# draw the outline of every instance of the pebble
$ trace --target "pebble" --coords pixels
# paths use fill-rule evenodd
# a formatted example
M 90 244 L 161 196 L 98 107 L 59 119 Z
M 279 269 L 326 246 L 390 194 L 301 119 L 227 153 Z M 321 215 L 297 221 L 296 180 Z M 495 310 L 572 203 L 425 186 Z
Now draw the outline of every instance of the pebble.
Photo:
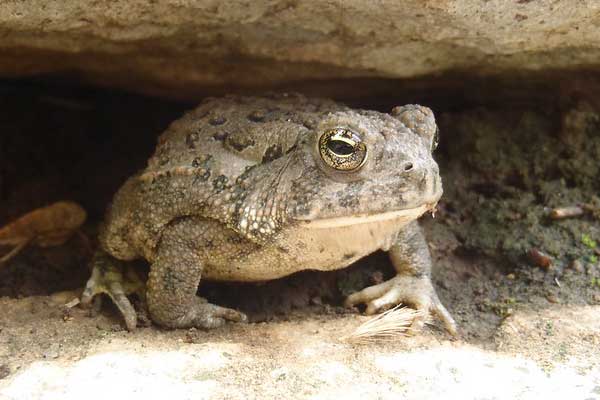
M 530 260 L 534 265 L 538 266 L 547 270 L 552 266 L 553 262 L 552 257 L 536 248 L 531 248 L 528 252 L 528 256 Z
M 581 273 L 584 271 L 584 267 L 582 262 L 580 260 L 576 259 L 577 260 L 573 260 L 569 265 L 569 268 L 579 273 Z
M 548 294 L 547 296 L 546 294 L 546 299 L 551 303 L 555 303 L 555 304 L 560 302 L 559 298 L 556 295 L 552 294 Z

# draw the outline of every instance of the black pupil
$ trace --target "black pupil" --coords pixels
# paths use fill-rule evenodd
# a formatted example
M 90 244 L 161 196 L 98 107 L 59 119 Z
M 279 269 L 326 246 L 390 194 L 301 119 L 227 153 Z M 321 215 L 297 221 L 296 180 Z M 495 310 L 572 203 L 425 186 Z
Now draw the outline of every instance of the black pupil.
M 343 141 L 332 139 L 334 140 L 330 140 L 327 144 L 327 147 L 334 153 L 338 155 L 344 156 L 352 154 L 354 150 L 353 146 Z

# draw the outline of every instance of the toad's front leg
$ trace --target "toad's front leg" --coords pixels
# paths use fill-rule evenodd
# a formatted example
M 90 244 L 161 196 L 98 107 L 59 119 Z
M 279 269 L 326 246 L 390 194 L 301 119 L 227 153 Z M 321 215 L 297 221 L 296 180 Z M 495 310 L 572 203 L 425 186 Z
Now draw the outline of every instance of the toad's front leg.
M 184 218 L 173 222 L 164 231 L 158 246 L 156 254 L 152 262 L 148 279 L 146 296 L 149 310 L 152 320 L 161 325 L 172 328 L 185 328 L 189 327 L 214 328 L 222 325 L 227 321 L 240 322 L 248 320 L 244 314 L 235 310 L 218 306 L 210 303 L 196 295 L 202 272 L 203 264 L 198 249 L 202 244 L 202 221 L 192 218 Z
M 428 247 L 421 229 L 415 220 L 399 233 L 396 243 L 392 246 L 389 252 L 390 258 L 397 272 L 397 276 L 383 283 L 366 288 L 349 296 L 346 301 L 346 306 L 352 306 L 359 303 L 367 303 L 366 314 L 372 314 L 383 309 L 402 303 L 414 306 L 418 311 L 423 311 L 423 315 L 415 318 L 411 327 L 413 332 L 419 331 L 423 327 L 427 314 L 432 313 L 441 319 L 450 334 L 457 336 L 457 329 L 455 321 L 440 301 L 431 282 L 430 274 L 432 262 Z

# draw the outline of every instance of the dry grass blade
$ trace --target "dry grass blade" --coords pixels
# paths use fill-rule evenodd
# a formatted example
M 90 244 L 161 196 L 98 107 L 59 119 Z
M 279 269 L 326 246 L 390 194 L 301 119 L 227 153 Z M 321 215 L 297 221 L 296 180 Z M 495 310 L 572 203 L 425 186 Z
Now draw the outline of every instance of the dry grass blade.
M 341 340 L 352 343 L 365 343 L 385 339 L 395 338 L 408 335 L 412 323 L 415 318 L 424 318 L 426 317 L 422 311 L 415 310 L 401 305 L 395 307 L 382 313 L 360 325 L 351 333 L 342 337 Z

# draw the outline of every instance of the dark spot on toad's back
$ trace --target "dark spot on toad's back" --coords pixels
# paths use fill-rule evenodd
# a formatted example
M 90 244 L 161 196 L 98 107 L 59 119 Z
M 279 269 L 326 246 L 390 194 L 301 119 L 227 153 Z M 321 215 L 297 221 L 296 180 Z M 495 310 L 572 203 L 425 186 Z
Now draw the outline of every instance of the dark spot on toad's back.
M 217 193 L 221 192 L 226 186 L 228 179 L 225 175 L 220 175 L 214 179 L 213 182 L 213 186 Z
M 210 177 L 211 174 L 210 169 L 199 169 L 195 177 L 193 182 L 194 184 L 198 182 L 199 181 L 203 182 L 207 181 Z
M 227 121 L 224 117 L 220 116 L 215 116 L 217 117 L 214 117 L 209 120 L 209 124 L 214 125 L 212 126 L 217 126 L 225 124 Z
M 255 145 L 255 141 L 251 138 L 246 137 L 238 135 L 234 135 L 232 136 L 228 136 L 225 141 L 228 146 L 236 151 L 240 152 L 247 148 L 247 147 Z
M 205 155 L 203 156 L 197 157 L 192 160 L 192 166 L 195 168 L 210 169 L 210 162 L 213 156 L 209 155 Z
M 282 148 L 281 145 L 277 144 L 276 145 L 272 145 L 268 147 L 263 156 L 262 161 L 264 163 L 272 161 L 282 156 L 283 154 Z
M 228 137 L 229 133 L 229 132 L 224 131 L 221 131 L 216 133 L 211 137 L 215 140 L 218 141 L 223 141 Z

